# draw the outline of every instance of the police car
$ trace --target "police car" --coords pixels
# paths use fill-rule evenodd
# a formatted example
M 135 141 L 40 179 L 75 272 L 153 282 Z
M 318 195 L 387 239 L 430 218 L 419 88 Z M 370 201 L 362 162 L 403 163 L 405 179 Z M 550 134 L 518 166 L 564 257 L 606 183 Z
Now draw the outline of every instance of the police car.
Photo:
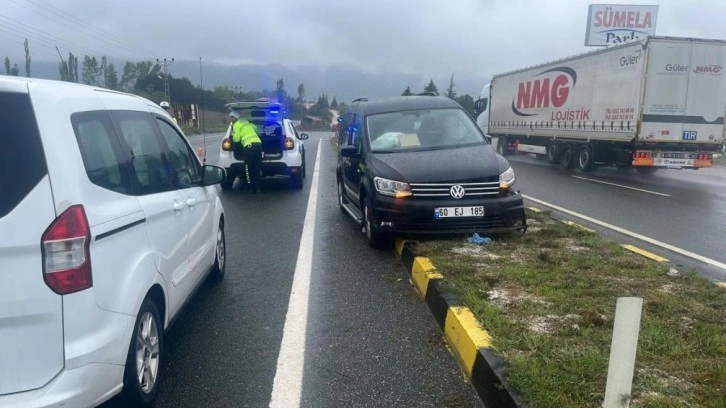
M 306 175 L 304 140 L 308 139 L 308 135 L 304 133 L 298 133 L 290 120 L 284 117 L 284 108 L 280 103 L 264 99 L 252 101 L 240 101 L 224 105 L 232 111 L 239 113 L 241 119 L 247 120 L 255 125 L 263 146 L 263 156 L 261 166 L 262 176 L 284 176 L 288 177 L 293 188 L 302 188 L 304 179 Z M 221 185 L 224 190 L 231 189 L 236 178 L 244 179 L 244 161 L 240 149 L 234 149 L 232 138 L 232 126 L 230 125 L 221 143 L 220 154 L 218 165 L 225 168 L 227 172 L 227 176 Z

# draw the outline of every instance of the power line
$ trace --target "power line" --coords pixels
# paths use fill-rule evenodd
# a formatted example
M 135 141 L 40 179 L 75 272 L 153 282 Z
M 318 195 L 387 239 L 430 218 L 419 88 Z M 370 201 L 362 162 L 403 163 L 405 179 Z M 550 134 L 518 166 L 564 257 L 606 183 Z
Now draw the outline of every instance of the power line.
M 7 21 L 0 21 L 0 25 L 20 32 L 29 38 L 32 38 L 37 41 L 44 41 L 49 43 L 53 46 L 58 45 L 62 45 L 69 48 L 74 48 L 82 50 L 93 55 L 102 55 L 104 54 L 95 50 L 75 44 L 56 36 L 45 33 L 31 26 L 11 20 L 5 16 L 0 16 L 0 19 Z
M 10 46 L 18 46 L 18 43 L 16 41 L 18 37 L 14 35 L 9 35 L 7 31 L 0 30 L 0 37 L 5 41 L 2 41 Z M 29 42 L 29 43 L 34 53 L 37 50 L 40 52 L 44 52 L 50 55 L 56 55 L 51 51 L 51 47 L 45 44 L 39 43 L 38 44 Z M 42 48 L 37 49 L 36 50 L 35 45 L 40 45 Z M 18 47 L 22 48 L 22 44 Z
M 99 39 L 111 45 L 123 47 L 130 51 L 137 53 L 139 52 L 148 56 L 154 55 L 154 52 L 124 40 L 116 37 L 112 34 L 97 27 L 93 26 L 73 15 L 49 3 L 38 0 L 25 0 L 40 8 L 75 24 L 79 24 L 81 28 L 95 32 L 94 37 Z M 99 34 L 102 38 L 98 38 Z
M 28 36 L 20 35 L 14 31 L 10 31 L 0 26 L 0 32 L 5 33 L 7 37 L 11 36 L 19 40 L 25 39 L 29 39 L 33 41 L 32 44 L 36 45 L 37 44 L 47 48 L 52 49 L 53 45 L 47 42 L 42 40 L 38 40 L 32 37 Z
M 92 37 L 90 38 L 98 39 L 98 37 L 92 35 L 79 29 L 78 24 L 72 25 L 53 17 L 54 16 L 49 16 L 47 11 L 43 9 L 39 8 L 40 9 L 33 11 L 37 14 L 55 23 L 71 29 L 85 36 Z M 25 8 L 25 5 L 15 0 L 9 0 L 22 8 Z M 102 55 L 105 54 L 93 50 L 92 54 Z M 88 25 L 85 22 L 84 25 Z M 110 45 L 115 45 L 114 43 Z

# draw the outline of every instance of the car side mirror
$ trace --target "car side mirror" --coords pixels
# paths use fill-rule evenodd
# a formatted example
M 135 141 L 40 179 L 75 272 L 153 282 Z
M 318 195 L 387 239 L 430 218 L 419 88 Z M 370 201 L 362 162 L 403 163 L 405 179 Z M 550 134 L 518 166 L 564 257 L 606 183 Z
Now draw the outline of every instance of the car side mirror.
M 359 158 L 360 154 L 355 146 L 345 146 L 340 149 L 340 153 L 342 157 L 351 158 Z
M 309 136 L 307 133 L 300 133 L 298 137 L 300 141 L 301 140 L 308 140 Z
M 492 136 L 488 135 L 485 135 L 486 138 L 489 144 L 492 144 Z
M 208 186 L 212 185 L 219 184 L 224 180 L 227 175 L 225 170 L 221 167 L 210 165 L 204 165 L 202 168 L 202 179 L 201 186 Z

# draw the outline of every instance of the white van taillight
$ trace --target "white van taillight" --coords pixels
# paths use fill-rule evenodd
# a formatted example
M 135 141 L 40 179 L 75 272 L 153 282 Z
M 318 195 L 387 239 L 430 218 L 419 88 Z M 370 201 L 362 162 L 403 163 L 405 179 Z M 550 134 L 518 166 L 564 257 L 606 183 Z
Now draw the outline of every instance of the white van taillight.
M 92 287 L 92 276 L 89 247 L 90 243 L 90 231 L 83 205 L 76 205 L 70 207 L 54 220 L 43 235 L 41 244 L 43 255 L 43 274 L 45 283 L 55 292 L 62 295 L 73 293 Z

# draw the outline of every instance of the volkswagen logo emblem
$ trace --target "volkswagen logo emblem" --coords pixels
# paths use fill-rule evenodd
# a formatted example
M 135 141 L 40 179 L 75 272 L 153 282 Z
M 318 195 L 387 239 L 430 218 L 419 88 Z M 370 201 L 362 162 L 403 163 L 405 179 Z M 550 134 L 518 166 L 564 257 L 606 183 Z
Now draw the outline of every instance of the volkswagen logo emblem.
M 465 190 L 463 186 L 459 185 L 455 185 L 451 187 L 450 191 L 450 195 L 455 199 L 460 199 L 464 197 L 465 195 Z

